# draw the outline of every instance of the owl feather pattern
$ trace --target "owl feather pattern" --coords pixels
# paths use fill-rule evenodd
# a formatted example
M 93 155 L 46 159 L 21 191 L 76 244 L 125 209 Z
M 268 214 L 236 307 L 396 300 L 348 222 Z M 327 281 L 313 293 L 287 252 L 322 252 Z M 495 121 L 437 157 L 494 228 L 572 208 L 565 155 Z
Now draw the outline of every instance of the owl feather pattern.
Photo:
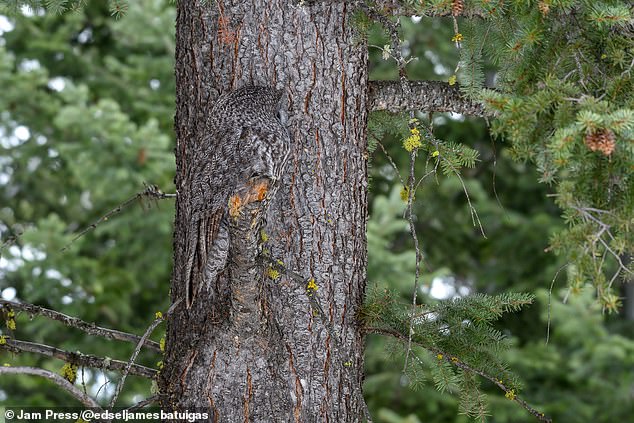
M 215 289 L 217 279 L 227 266 L 231 240 L 230 219 L 239 215 L 246 204 L 259 202 L 260 211 L 259 216 L 263 216 L 268 202 L 275 193 L 289 155 L 290 137 L 280 118 L 280 103 L 283 91 L 263 86 L 247 86 L 221 96 L 212 108 L 209 128 L 207 134 L 195 149 L 195 158 L 187 176 L 190 193 L 190 223 L 186 236 L 186 261 L 185 278 L 186 303 L 189 308 L 202 287 Z

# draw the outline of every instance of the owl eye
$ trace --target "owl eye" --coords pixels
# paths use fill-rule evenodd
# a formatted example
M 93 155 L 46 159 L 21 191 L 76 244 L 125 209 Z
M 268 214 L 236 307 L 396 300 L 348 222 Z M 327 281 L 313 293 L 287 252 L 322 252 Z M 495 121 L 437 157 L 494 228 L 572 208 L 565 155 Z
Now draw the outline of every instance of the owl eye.
M 281 121 L 282 119 L 282 115 L 280 111 L 278 110 L 276 113 L 276 115 L 277 119 Z

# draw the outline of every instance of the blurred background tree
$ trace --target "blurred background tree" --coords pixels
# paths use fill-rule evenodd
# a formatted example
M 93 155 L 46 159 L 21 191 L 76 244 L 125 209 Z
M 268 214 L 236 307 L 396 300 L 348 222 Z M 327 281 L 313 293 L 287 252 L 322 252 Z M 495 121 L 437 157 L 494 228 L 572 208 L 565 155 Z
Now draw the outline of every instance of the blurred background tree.
M 0 228 L 3 243 L 0 271 L 0 288 L 4 299 L 26 301 L 109 327 L 138 334 L 152 321 L 157 310 L 166 310 L 171 263 L 173 201 L 133 203 L 128 209 L 75 241 L 65 252 L 60 251 L 79 232 L 143 188 L 143 182 L 156 184 L 166 191 L 173 191 L 174 33 L 175 9 L 166 1 L 131 2 L 125 19 L 114 19 L 106 2 L 94 1 L 77 10 L 59 14 L 23 7 L 20 14 L 1 17 L 3 32 L 0 45 L 0 149 Z M 17 318 L 16 338 L 58 346 L 63 349 L 123 359 L 130 356 L 135 345 L 94 338 L 45 319 L 23 316 Z M 1 397 L 5 404 L 56 405 L 69 403 L 67 394 L 38 379 L 10 376 L 0 381 Z M 83 369 L 83 374 L 90 391 L 104 401 L 112 394 L 114 384 L 102 385 L 118 375 Z M 59 372 L 64 362 L 25 354 L 16 356 L 2 352 L 2 362 L 14 365 L 32 365 Z M 148 397 L 150 382 L 131 376 L 121 399 L 127 402 Z M 138 362 L 154 368 L 161 357 L 157 354 L 146 354 Z
M 0 149 L 0 233 L 3 241 L 0 262 L 0 288 L 3 299 L 30 302 L 109 327 L 140 334 L 157 312 L 167 308 L 171 255 L 173 203 L 138 202 L 60 251 L 73 240 L 76 233 L 143 189 L 143 182 L 158 184 L 165 192 L 173 191 L 174 9 L 169 1 L 147 0 L 126 3 L 125 15 L 116 20 L 107 2 L 90 1 L 78 9 L 60 14 L 44 12 L 42 8 L 23 8 L 20 14 L 0 17 Z M 458 178 L 439 174 L 426 178 L 415 198 L 416 224 L 425 258 L 421 302 L 427 304 L 471 293 L 538 292 L 536 305 L 502 320 L 497 325 L 513 342 L 505 357 L 522 382 L 524 398 L 560 422 L 624 422 L 634 411 L 632 398 L 634 353 L 633 328 L 625 313 L 606 316 L 588 289 L 566 290 L 566 261 L 545 251 L 553 234 L 566 228 L 559 209 L 548 196 L 554 192 L 550 186 L 538 183 L 539 175 L 534 166 L 512 160 L 510 146 L 491 137 L 485 120 L 440 113 L 432 117 L 436 137 L 465 144 L 479 151 L 479 162 L 462 175 L 471 200 L 480 217 L 486 238 L 472 225 L 470 209 Z M 394 290 L 406 301 L 410 301 L 414 267 L 414 252 L 403 213 L 405 205 L 400 196 L 401 184 L 380 148 L 371 157 L 370 219 L 368 223 L 369 285 Z M 431 381 L 411 387 L 403 375 L 401 350 L 381 336 L 367 337 L 365 397 L 376 422 L 467 422 L 467 417 L 460 414 L 458 398 L 436 390 Z M 409 78 L 447 80 L 453 73 L 460 54 L 451 41 L 454 32 L 451 19 L 407 18 L 402 20 L 405 55 L 418 58 L 407 65 Z M 17 318 L 16 337 L 125 360 L 134 346 L 96 339 L 41 318 L 30 319 L 23 314 Z M 66 394 L 37 378 L 11 376 L 0 379 L 0 404 L 49 406 L 70 403 Z M 532 418 L 485 383 L 482 387 L 491 403 L 489 422 L 531 422 Z M 118 374 L 84 369 L 77 379 L 104 403 L 111 397 Z M 402 147 L 402 134 L 386 129 L 376 136 L 401 170 L 407 167 L 408 154 Z M 60 372 L 63 361 L 1 352 L 0 363 L 37 366 Z M 371 79 L 397 79 L 396 67 L 381 57 L 381 48 L 371 48 Z M 152 388 L 146 380 L 129 377 L 120 404 L 131 404 L 149 395 Z M 369 45 L 384 46 L 389 40 L 376 25 L 369 30 Z M 142 353 L 139 362 L 155 368 L 159 354 Z M 493 65 L 484 68 L 488 80 L 494 77 Z M 425 174 L 425 160 L 420 160 L 418 174 Z

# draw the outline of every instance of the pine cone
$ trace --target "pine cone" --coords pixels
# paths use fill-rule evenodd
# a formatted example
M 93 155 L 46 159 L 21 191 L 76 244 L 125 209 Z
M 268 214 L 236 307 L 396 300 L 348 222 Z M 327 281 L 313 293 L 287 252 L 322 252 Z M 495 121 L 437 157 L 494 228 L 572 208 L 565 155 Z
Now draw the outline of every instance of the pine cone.
M 464 0 L 452 0 L 452 6 L 451 4 L 452 14 L 454 16 L 456 16 L 461 15 L 464 9 Z
M 545 16 L 549 13 L 549 9 L 550 7 L 549 2 L 544 1 L 540 1 L 538 4 L 538 8 L 540 12 L 543 16 Z
M 611 155 L 614 150 L 615 146 L 615 135 L 612 130 L 606 129 L 600 129 L 593 132 L 587 134 L 585 138 L 585 143 L 588 148 L 592 151 L 598 151 L 607 156 Z

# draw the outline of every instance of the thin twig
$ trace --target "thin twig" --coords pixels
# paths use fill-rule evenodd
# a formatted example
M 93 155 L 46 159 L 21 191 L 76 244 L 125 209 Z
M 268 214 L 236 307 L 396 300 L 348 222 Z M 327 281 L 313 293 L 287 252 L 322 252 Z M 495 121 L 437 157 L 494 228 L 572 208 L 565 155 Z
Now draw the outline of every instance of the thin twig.
M 414 243 L 415 255 L 415 269 L 414 284 L 412 298 L 412 309 L 410 323 L 410 337 L 413 330 L 413 317 L 416 311 L 417 296 L 421 267 L 422 255 L 415 227 L 413 209 L 414 190 L 416 185 L 415 170 L 415 165 L 417 154 L 417 150 L 415 147 L 410 153 L 410 158 L 409 174 L 407 179 L 408 195 L 406 213 L 406 218 L 408 221 L 410 233 Z M 412 98 L 411 87 L 408 80 L 405 67 L 409 61 L 405 60 L 402 54 L 402 45 L 399 35 L 400 22 L 397 17 L 396 23 L 392 22 L 389 18 L 378 12 L 365 3 L 362 6 L 366 13 L 383 25 L 390 38 L 391 44 L 391 56 L 396 62 L 398 67 L 401 89 L 405 98 Z M 408 365 L 409 355 L 411 344 L 411 338 L 404 362 L 403 373 L 405 373 Z M 410 119 L 409 124 L 411 130 L 415 126 L 414 122 L 415 115 L 414 110 L 410 110 L 409 115 Z
M 164 193 L 155 185 L 146 185 L 146 188 L 123 202 L 98 219 L 97 221 L 85 228 L 80 232 L 65 246 L 59 251 L 64 252 L 74 243 L 90 231 L 95 229 L 100 224 L 106 221 L 111 217 L 119 213 L 133 203 L 145 197 L 156 199 L 164 199 L 175 198 L 177 194 L 170 194 Z
M 440 161 L 436 161 L 435 165 L 434 165 L 433 169 L 425 173 L 418 181 L 415 186 L 414 191 L 416 192 L 418 189 L 421 183 L 429 176 L 437 173 L 437 169 L 439 165 Z M 427 165 L 426 163 L 426 167 L 427 169 Z
M 5 307 L 16 310 L 23 311 L 31 315 L 37 315 L 61 322 L 67 326 L 78 329 L 88 334 L 121 341 L 137 343 L 142 339 L 139 336 L 132 334 L 98 326 L 93 323 L 89 323 L 75 317 L 69 316 L 53 310 L 27 303 L 19 303 L 0 299 L 0 308 Z M 157 352 L 161 352 L 160 348 L 158 343 L 150 340 L 146 340 L 144 346 Z
M 545 344 L 548 345 L 550 336 L 551 318 L 551 305 L 552 291 L 556 280 L 560 272 L 571 263 L 566 263 L 558 269 L 551 282 L 550 288 L 549 290 L 547 310 L 548 310 L 547 317 L 547 334 Z
M 141 409 L 149 405 L 157 402 L 158 400 L 158 395 L 153 395 L 143 400 L 138 402 L 125 410 L 129 411 L 133 411 Z
M 373 134 L 371 134 L 386 157 L 388 161 L 394 170 L 401 184 L 401 186 L 405 186 L 405 184 L 401 176 L 398 168 L 393 160 L 391 156 L 387 151 L 379 139 Z
M 80 366 L 110 370 L 122 370 L 127 366 L 127 362 L 112 359 L 105 357 L 100 357 L 77 352 L 75 353 L 59 349 L 48 345 L 29 342 L 6 338 L 4 344 L 0 345 L 0 349 L 2 349 L 17 353 L 27 352 L 55 358 Z M 153 369 L 140 365 L 136 364 L 130 367 L 129 373 L 151 379 L 156 375 L 157 371 Z
M 97 402 L 83 392 L 61 376 L 48 370 L 32 367 L 21 366 L 19 367 L 0 367 L 0 375 L 7 374 L 25 374 L 39 376 L 47 379 L 51 381 L 74 397 L 86 407 L 93 408 L 103 411 Z
M 583 220 L 587 222 L 590 221 L 598 225 L 599 229 L 593 236 L 592 247 L 598 242 L 602 244 L 606 251 L 608 251 L 615 259 L 619 266 L 618 270 L 609 282 L 610 288 L 612 284 L 621 271 L 630 274 L 634 274 L 634 272 L 627 267 L 623 262 L 619 254 L 616 253 L 603 238 L 604 233 L 608 235 L 612 241 L 615 239 L 614 235 L 610 232 L 611 226 L 597 217 L 593 216 L 591 212 L 600 213 L 611 214 L 610 212 L 603 210 L 594 208 L 586 207 L 572 206 L 571 208 L 577 211 L 581 216 Z M 586 248 L 587 253 L 588 248 Z
M 8 238 L 0 244 L 0 258 L 2 252 L 5 248 L 9 247 L 15 243 L 20 237 L 23 233 L 17 233 L 17 234 L 6 237 Z
M 413 343 L 431 352 L 441 359 L 463 370 L 480 376 L 486 379 L 495 385 L 507 394 L 509 398 L 516 402 L 540 421 L 548 423 L 552 423 L 551 419 L 532 407 L 501 380 L 492 376 L 461 361 L 456 357 L 446 353 L 435 347 L 426 345 L 417 341 L 413 341 Z M 411 340 L 411 336 L 406 336 L 395 330 L 377 327 L 365 327 L 366 332 L 389 336 L 393 337 L 405 343 L 409 344 Z
M 450 166 L 452 170 L 459 180 L 465 194 L 468 204 L 472 220 L 472 224 L 476 227 L 476 223 L 480 230 L 482 235 L 485 239 L 487 238 L 481 222 L 478 214 L 476 209 L 472 204 L 469 194 L 463 179 L 459 172 L 448 159 L 444 159 L 441 155 L 441 159 L 445 160 L 446 163 Z
M 133 353 L 124 369 L 120 380 L 116 388 L 110 403 L 111 410 L 115 405 L 119 395 L 125 383 L 126 378 L 136 359 L 144 343 L 160 323 L 164 321 L 169 314 L 179 305 L 182 300 L 182 297 L 172 304 L 166 314 L 156 318 L 147 329 L 139 341 Z

